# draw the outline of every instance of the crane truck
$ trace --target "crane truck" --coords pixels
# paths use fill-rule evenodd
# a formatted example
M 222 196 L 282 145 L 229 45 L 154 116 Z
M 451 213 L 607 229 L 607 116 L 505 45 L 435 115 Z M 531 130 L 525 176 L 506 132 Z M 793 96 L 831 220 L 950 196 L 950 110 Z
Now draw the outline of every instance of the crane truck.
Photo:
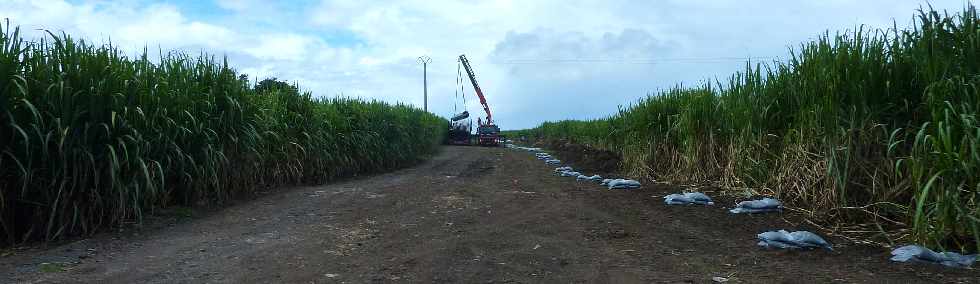
M 459 58 L 460 63 L 462 64 L 486 114 L 485 120 L 477 119 L 477 141 L 480 146 L 498 146 L 500 142 L 499 134 L 500 130 L 493 120 L 491 111 L 484 95 L 478 83 L 474 72 L 470 64 L 465 55 L 460 55 Z

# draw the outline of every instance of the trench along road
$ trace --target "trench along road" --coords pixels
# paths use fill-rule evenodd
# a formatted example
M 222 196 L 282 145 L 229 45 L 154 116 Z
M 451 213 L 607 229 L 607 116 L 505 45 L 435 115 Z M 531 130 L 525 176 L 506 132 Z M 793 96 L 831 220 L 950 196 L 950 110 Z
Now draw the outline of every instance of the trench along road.
M 975 270 L 953 270 L 930 266 L 889 263 L 887 249 L 850 244 L 840 239 L 828 238 L 837 246 L 835 251 L 786 252 L 758 249 L 754 235 L 766 230 L 803 228 L 787 222 L 782 214 L 732 216 L 724 208 L 735 200 L 720 199 L 716 206 L 665 206 L 661 198 L 683 188 L 658 185 L 631 191 L 609 191 L 595 184 L 554 176 L 551 168 L 526 152 L 502 148 L 446 147 L 432 159 L 413 168 L 325 185 L 285 189 L 189 220 L 133 234 L 109 233 L 51 248 L 23 250 L 0 259 L 1 282 L 200 283 L 415 283 L 709 283 L 713 281 L 744 282 L 967 282 L 979 279 Z M 53 271 L 39 268 L 44 262 L 58 264 Z

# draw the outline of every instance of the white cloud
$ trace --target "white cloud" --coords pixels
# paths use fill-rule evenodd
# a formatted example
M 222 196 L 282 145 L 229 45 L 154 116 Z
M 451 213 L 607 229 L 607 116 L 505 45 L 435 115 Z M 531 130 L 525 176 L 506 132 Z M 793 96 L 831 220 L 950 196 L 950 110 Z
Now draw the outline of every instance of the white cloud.
M 259 59 L 288 60 L 302 60 L 308 56 L 308 50 L 317 44 L 317 40 L 311 37 L 294 34 L 274 34 L 261 36 L 258 41 L 254 46 L 245 48 L 245 51 Z
M 144 47 L 154 47 L 159 46 L 166 49 L 192 47 L 199 49 L 218 50 L 239 40 L 235 32 L 225 27 L 198 21 L 191 21 L 184 17 L 177 6 L 166 4 L 156 4 L 140 7 L 132 5 L 116 5 L 97 2 L 74 5 L 63 1 L 24 1 L 14 0 L 13 2 L 0 4 L 0 17 L 10 18 L 13 24 L 20 25 L 29 37 L 41 37 L 46 35 L 40 30 L 50 30 L 56 33 L 63 31 L 74 37 L 79 37 L 98 42 L 107 42 L 111 40 L 114 44 L 132 52 L 140 50 Z
M 451 114 L 457 73 L 456 56 L 467 54 L 495 112 L 495 119 L 505 128 L 529 127 L 547 119 L 599 117 L 614 112 L 617 105 L 628 104 L 660 88 L 728 75 L 744 66 L 743 62 L 718 58 L 734 58 L 785 56 L 787 49 L 826 31 L 848 29 L 864 23 L 874 27 L 890 27 L 893 19 L 906 27 L 922 0 L 755 0 L 575 1 L 548 0 L 534 1 L 498 0 L 455 1 L 417 0 L 392 1 L 327 0 L 309 4 L 251 0 L 213 0 L 220 11 L 204 11 L 189 4 L 156 4 L 139 1 L 0 0 L 0 17 L 7 17 L 34 37 L 43 35 L 35 29 L 63 30 L 76 37 L 112 42 L 134 53 L 144 46 L 183 50 L 195 54 L 202 50 L 218 55 L 227 54 L 235 67 L 255 78 L 274 77 L 297 82 L 320 96 L 345 95 L 421 104 L 421 68 L 414 59 L 427 54 L 434 59 L 429 66 L 430 110 L 443 115 Z M 932 0 L 934 8 L 959 10 L 964 0 Z M 475 99 L 469 99 L 469 110 L 480 112 Z
M 138 11 L 126 11 L 135 13 L 134 19 L 126 20 L 116 28 L 106 33 L 115 41 L 120 41 L 128 47 L 150 46 L 161 44 L 177 48 L 189 46 L 198 46 L 213 49 L 219 48 L 238 40 L 234 32 L 224 27 L 196 21 L 189 21 L 183 17 L 177 7 L 169 5 L 153 5 Z M 101 12 L 99 16 L 108 16 Z
M 255 0 L 216 0 L 215 3 L 220 7 L 224 9 L 236 11 L 243 11 L 248 10 L 261 5 L 263 1 Z

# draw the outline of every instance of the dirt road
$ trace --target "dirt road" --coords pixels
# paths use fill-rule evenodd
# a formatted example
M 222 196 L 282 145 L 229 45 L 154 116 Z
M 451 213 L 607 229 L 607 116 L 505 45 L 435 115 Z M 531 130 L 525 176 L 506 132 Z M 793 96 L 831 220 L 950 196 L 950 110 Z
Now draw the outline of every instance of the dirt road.
M 889 263 L 886 249 L 853 245 L 839 239 L 829 238 L 836 246 L 836 251 L 784 252 L 758 249 L 754 235 L 765 230 L 802 228 L 785 221 L 786 215 L 732 216 L 723 208 L 736 201 L 722 198 L 715 207 L 664 206 L 661 196 L 681 188 L 651 185 L 636 191 L 607 191 L 597 185 L 551 175 L 552 169 L 526 152 L 501 148 L 447 147 L 435 158 L 414 168 L 322 186 L 289 189 L 183 222 L 133 234 L 110 233 L 48 249 L 18 250 L 0 259 L 0 282 L 221 283 L 363 283 L 368 282 L 509 283 L 711 283 L 713 277 L 729 278 L 730 282 L 972 282 L 980 279 L 976 270 L 955 270 L 932 266 Z

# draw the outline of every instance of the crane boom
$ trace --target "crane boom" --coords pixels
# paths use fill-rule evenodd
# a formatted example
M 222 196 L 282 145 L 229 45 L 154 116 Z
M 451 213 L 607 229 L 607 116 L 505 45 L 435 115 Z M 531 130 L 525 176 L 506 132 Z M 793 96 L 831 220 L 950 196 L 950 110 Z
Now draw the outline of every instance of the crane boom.
M 489 106 L 481 89 L 477 81 L 475 74 L 472 69 L 468 61 L 464 55 L 460 55 L 459 58 L 460 61 L 464 67 L 471 82 L 477 95 L 478 95 L 480 102 L 484 109 L 486 113 L 486 124 L 493 125 L 492 115 Z

